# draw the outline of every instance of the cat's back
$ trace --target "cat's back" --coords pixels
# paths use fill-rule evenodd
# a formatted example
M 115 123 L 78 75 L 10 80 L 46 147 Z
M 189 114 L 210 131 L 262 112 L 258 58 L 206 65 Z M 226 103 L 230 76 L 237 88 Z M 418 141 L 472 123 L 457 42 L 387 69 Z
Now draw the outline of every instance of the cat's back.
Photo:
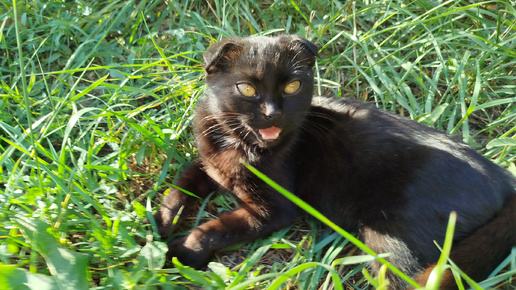
M 497 174 L 502 172 L 503 178 L 512 182 L 515 178 L 507 175 L 506 171 L 482 156 L 471 147 L 456 137 L 414 121 L 377 108 L 372 105 L 356 100 L 344 98 L 314 97 L 311 108 L 305 126 L 305 137 L 313 142 L 319 142 L 323 140 L 316 136 L 322 136 L 324 132 L 328 134 L 327 138 L 331 138 L 333 143 L 339 145 L 341 149 L 353 151 L 358 159 L 377 158 L 381 160 L 386 158 L 390 160 L 389 154 L 393 154 L 396 160 L 411 155 L 411 167 L 416 168 L 419 163 L 426 163 L 431 159 L 438 159 L 443 158 L 449 161 L 464 162 L 466 167 L 470 167 L 478 171 L 495 170 Z
M 475 219 L 479 222 L 468 223 L 468 228 L 460 229 L 465 233 L 489 219 L 502 205 L 504 200 L 514 192 L 515 179 L 504 170 L 479 154 L 469 146 L 454 137 L 406 118 L 397 116 L 356 100 L 340 98 L 315 97 L 298 142 L 297 153 L 298 191 L 309 201 L 319 205 L 319 209 L 324 211 L 338 206 L 337 210 L 331 209 L 335 220 L 342 219 L 344 224 L 360 223 L 387 221 L 400 216 L 415 218 L 431 217 L 442 213 L 442 219 L 437 220 L 433 226 L 437 232 L 444 225 L 451 210 L 458 210 L 462 217 Z
M 336 98 L 320 96 L 313 97 L 311 110 L 308 118 L 314 120 L 319 119 L 319 122 L 326 118 L 328 120 L 327 124 L 337 130 L 344 130 L 362 135 L 374 135 L 371 137 L 378 137 L 400 139 L 408 139 L 412 142 L 417 143 L 422 142 L 430 135 L 443 137 L 441 138 L 452 140 L 452 143 L 460 143 L 457 139 L 442 132 L 410 120 L 404 117 L 398 116 L 383 110 L 377 108 L 371 104 L 365 103 L 357 100 L 345 98 Z M 454 144 L 457 145 L 463 145 L 468 148 L 465 144 Z

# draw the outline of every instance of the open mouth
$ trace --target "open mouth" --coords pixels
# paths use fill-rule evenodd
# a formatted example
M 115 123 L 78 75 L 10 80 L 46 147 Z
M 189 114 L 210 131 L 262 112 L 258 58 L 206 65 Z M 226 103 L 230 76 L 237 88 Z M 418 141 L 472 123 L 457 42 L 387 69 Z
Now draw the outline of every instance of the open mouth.
M 271 142 L 277 140 L 282 130 L 283 129 L 273 126 L 268 128 L 263 129 L 259 129 L 258 131 L 260 134 L 263 140 L 267 142 Z

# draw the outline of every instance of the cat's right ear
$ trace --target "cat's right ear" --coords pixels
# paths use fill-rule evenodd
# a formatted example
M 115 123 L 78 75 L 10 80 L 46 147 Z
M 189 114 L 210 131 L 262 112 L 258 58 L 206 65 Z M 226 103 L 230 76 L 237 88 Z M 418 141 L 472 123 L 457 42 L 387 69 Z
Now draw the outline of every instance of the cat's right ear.
M 221 41 L 210 46 L 208 50 L 203 54 L 204 62 L 203 66 L 205 70 L 208 75 L 222 71 L 228 69 L 235 58 L 243 49 L 242 45 L 238 43 L 238 39 L 231 38 L 229 39 L 225 39 Z

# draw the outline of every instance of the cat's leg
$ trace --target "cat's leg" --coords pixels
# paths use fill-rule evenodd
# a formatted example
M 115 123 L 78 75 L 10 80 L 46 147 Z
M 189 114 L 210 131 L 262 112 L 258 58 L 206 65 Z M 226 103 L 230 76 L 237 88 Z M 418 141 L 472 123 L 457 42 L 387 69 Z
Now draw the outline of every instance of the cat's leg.
M 364 226 L 360 230 L 360 234 L 366 245 L 378 254 L 383 253 L 388 253 L 391 255 L 387 259 L 392 265 L 402 272 L 412 277 L 423 269 L 419 264 L 417 259 L 412 253 L 404 241 L 394 236 L 374 230 L 368 227 Z M 405 289 L 410 285 L 397 275 L 389 270 L 388 269 L 386 276 L 389 281 L 389 285 L 388 289 L 393 290 L 398 290 Z M 374 274 L 378 273 L 382 265 L 383 264 L 376 260 L 371 263 L 371 269 Z
M 214 252 L 240 242 L 249 241 L 268 234 L 274 231 L 293 223 L 299 214 L 298 208 L 292 204 L 280 198 L 276 200 L 269 200 L 267 209 L 262 202 L 255 202 L 250 199 L 245 200 L 241 200 L 241 206 L 233 211 L 223 215 L 218 219 L 209 221 L 192 230 L 190 234 L 181 239 L 173 241 L 169 246 L 169 252 L 170 256 L 178 258 L 183 264 L 197 268 L 205 265 L 213 255 Z
M 163 204 L 154 216 L 154 218 L 157 224 L 159 233 L 164 240 L 172 233 L 174 228 L 190 213 L 192 206 L 196 204 L 197 198 L 186 193 L 174 187 L 165 198 Z M 176 186 L 196 195 L 201 198 L 205 197 L 211 192 L 216 189 L 216 185 L 204 171 L 200 162 L 196 162 L 185 169 L 180 175 L 176 182 Z M 180 213 L 176 223 L 172 223 L 178 214 Z

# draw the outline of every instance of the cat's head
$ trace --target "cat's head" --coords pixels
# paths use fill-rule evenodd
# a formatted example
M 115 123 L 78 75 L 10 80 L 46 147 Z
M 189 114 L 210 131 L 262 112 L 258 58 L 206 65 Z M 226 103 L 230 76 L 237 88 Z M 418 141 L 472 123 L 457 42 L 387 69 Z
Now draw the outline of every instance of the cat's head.
M 223 40 L 211 46 L 204 54 L 204 68 L 206 72 L 207 89 L 202 104 L 204 111 L 217 120 L 233 140 L 239 139 L 247 144 L 253 144 L 262 147 L 272 147 L 290 137 L 297 131 L 310 107 L 313 91 L 313 68 L 317 51 L 317 47 L 309 41 L 297 36 L 284 35 L 275 37 L 255 36 L 247 38 L 231 38 Z

